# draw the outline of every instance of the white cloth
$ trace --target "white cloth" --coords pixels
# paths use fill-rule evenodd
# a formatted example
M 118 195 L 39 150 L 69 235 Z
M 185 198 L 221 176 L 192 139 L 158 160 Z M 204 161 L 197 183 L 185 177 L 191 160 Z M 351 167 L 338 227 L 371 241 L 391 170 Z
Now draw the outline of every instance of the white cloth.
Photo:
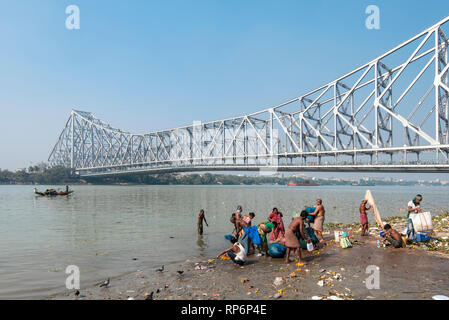
M 420 207 L 419 203 L 418 205 L 414 205 L 416 204 L 412 201 L 409 201 L 408 203 L 408 207 L 411 207 L 412 209 L 416 209 L 415 210 L 414 213 L 415 213 L 419 212 L 416 210 L 418 208 L 420 208 Z M 411 213 L 414 211 L 410 212 Z
M 247 253 L 244 247 L 241 243 L 237 242 L 234 245 L 238 246 L 240 250 L 236 255 L 235 260 L 240 261 L 246 262 L 247 257 Z

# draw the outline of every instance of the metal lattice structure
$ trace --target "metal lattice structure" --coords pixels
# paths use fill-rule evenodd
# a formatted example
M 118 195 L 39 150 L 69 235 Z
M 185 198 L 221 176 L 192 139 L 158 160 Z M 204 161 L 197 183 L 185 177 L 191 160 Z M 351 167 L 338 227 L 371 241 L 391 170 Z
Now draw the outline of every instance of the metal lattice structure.
M 135 134 L 118 129 L 100 120 L 90 113 L 73 110 L 49 158 L 50 165 L 60 165 L 76 169 L 81 175 L 101 175 L 144 171 L 151 172 L 230 170 L 252 170 L 269 169 L 279 171 L 380 171 L 449 172 L 449 66 L 448 39 L 445 32 L 449 16 L 438 23 L 364 65 L 325 85 L 284 103 L 255 113 L 207 123 L 198 122 L 188 126 L 142 134 Z

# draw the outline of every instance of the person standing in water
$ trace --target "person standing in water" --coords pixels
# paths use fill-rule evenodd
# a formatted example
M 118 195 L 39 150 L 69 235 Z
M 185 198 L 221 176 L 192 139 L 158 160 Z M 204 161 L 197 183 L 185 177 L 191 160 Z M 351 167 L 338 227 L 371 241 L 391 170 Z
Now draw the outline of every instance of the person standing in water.
M 367 234 L 368 228 L 368 222 L 367 213 L 366 211 L 371 209 L 371 207 L 370 205 L 366 206 L 367 205 L 367 201 L 365 198 L 364 201 L 363 199 L 359 208 L 360 216 L 360 223 L 362 227 L 361 235 L 364 236 L 368 235 Z
M 203 219 L 207 226 L 208 226 L 207 220 L 206 219 L 205 214 L 203 209 L 201 209 L 199 214 L 198 217 L 198 223 L 197 221 L 198 229 L 198 234 L 201 235 L 203 234 Z

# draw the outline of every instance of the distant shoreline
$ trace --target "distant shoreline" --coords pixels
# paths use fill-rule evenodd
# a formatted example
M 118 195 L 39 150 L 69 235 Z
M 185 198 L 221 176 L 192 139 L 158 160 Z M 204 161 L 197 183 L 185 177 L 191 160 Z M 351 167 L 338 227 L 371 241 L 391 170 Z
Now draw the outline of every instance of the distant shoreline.
M 64 184 L 74 185 L 188 185 L 288 185 L 292 188 L 298 187 L 319 186 L 361 186 L 365 187 L 380 186 L 449 186 L 449 183 L 445 181 L 428 181 L 396 180 L 389 178 L 361 178 L 357 179 L 329 178 L 321 178 L 309 177 L 302 175 L 295 175 L 285 177 L 281 174 L 270 176 L 250 176 L 206 173 L 200 174 L 167 173 L 163 174 L 132 174 L 116 176 L 94 177 L 82 177 L 76 174 L 74 170 L 63 167 L 41 168 L 34 168 L 30 167 L 29 170 L 13 172 L 6 170 L 0 170 L 0 185 L 66 185 Z

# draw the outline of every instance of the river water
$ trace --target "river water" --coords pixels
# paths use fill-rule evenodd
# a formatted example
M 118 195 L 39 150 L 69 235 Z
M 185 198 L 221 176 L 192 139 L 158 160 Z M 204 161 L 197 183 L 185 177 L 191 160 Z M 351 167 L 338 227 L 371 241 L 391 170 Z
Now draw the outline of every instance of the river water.
M 284 215 L 284 221 L 287 225 L 293 212 L 313 204 L 317 197 L 322 198 L 326 211 L 326 222 L 342 222 L 346 223 L 359 221 L 358 207 L 367 187 L 347 186 L 293 187 L 279 186 L 109 186 L 75 185 L 73 195 L 49 198 L 34 196 L 32 186 L 0 186 L 0 299 L 26 299 L 43 298 L 49 294 L 64 292 L 67 275 L 65 271 L 68 265 L 75 265 L 79 267 L 82 288 L 105 279 L 135 271 L 190 260 L 210 258 L 229 245 L 222 236 L 233 231 L 228 219 L 238 204 L 242 205 L 245 213 L 252 211 L 256 213 L 255 223 L 264 221 L 275 205 Z M 405 215 L 407 202 L 417 193 L 423 194 L 423 208 L 433 214 L 439 214 L 442 208 L 449 209 L 448 187 L 426 187 L 372 186 L 371 190 L 382 216 Z M 209 227 L 204 226 L 203 238 L 198 237 L 196 227 L 197 216 L 200 209 L 204 209 Z M 41 190 L 51 186 L 35 186 Z

